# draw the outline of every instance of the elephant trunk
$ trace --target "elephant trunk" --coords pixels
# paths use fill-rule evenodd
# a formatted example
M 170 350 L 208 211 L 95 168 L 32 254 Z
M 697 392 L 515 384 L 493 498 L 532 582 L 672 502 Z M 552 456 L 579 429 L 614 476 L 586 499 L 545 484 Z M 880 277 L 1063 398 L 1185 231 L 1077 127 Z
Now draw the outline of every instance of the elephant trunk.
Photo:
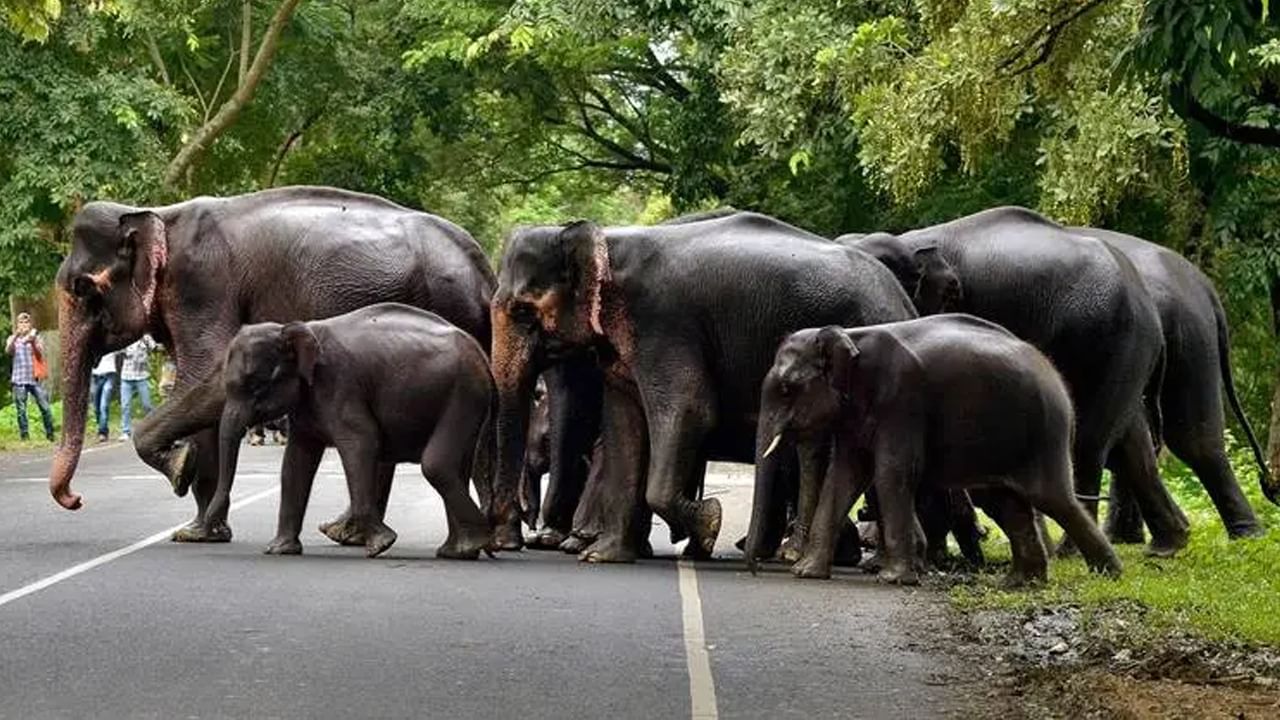
M 227 402 L 222 413 L 219 432 L 219 470 L 217 487 L 206 514 L 207 521 L 211 526 L 225 523 L 229 509 L 229 498 L 236 472 L 241 442 L 252 419 L 250 412 L 241 409 L 239 403 Z
M 82 506 L 82 496 L 70 490 L 71 481 L 83 449 L 89 389 L 89 375 L 94 359 L 88 345 L 89 325 L 74 309 L 72 298 L 65 292 L 59 291 L 60 358 L 63 407 L 62 437 L 50 470 L 49 489 L 53 498 L 65 509 L 76 510 Z
M 499 535 L 499 544 L 506 549 L 518 549 L 521 543 L 518 494 L 519 482 L 523 467 L 526 438 L 535 378 L 531 338 L 514 326 L 503 304 L 495 302 L 492 312 L 493 337 L 491 358 L 498 395 L 498 410 L 495 425 L 497 440 L 497 468 L 493 485 L 492 522 Z
M 774 498 L 774 487 L 779 471 L 780 447 L 783 443 L 783 424 L 771 414 L 762 414 L 757 426 L 755 469 L 756 475 L 750 524 L 744 549 L 748 570 L 754 574 L 757 569 L 757 560 L 770 517 L 771 510 L 770 506 Z

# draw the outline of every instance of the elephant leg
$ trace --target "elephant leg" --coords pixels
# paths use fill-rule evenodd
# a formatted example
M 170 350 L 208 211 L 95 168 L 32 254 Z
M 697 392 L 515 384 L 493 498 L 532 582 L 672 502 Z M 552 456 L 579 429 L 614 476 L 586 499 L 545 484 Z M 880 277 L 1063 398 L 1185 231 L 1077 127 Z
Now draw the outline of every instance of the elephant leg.
M 196 481 L 201 460 L 194 436 L 202 431 L 213 429 L 214 473 L 216 477 L 216 429 L 226 399 L 220 369 L 203 381 L 187 387 L 134 424 L 132 438 L 136 452 L 146 464 L 165 475 L 177 495 L 184 496 Z M 197 519 L 204 518 L 201 511 Z
M 190 485 L 197 507 L 196 517 L 187 525 L 175 531 L 170 539 L 175 542 L 193 543 L 208 542 L 229 542 L 232 536 L 231 530 L 225 521 L 208 522 L 207 517 L 208 507 L 217 489 L 218 479 L 218 454 L 217 431 L 216 427 L 198 432 L 189 442 L 188 451 L 192 459 L 193 477 Z
M 798 491 L 796 495 L 796 518 L 790 535 L 781 550 L 781 556 L 784 561 L 794 563 L 802 556 L 812 528 L 819 496 L 825 480 L 831 452 L 831 438 L 824 438 L 819 441 L 796 443 L 795 452 L 798 467 L 794 471 L 798 477 Z M 767 548 L 762 548 L 762 556 L 769 557 L 772 553 L 767 552 Z M 786 507 L 775 498 L 775 507 Z
M 956 539 L 965 560 L 971 567 L 981 567 L 986 563 L 981 545 L 982 533 L 972 500 L 964 490 L 949 490 L 947 496 L 948 520 L 951 532 Z M 1048 543 L 1048 536 L 1043 536 L 1043 541 Z
M 1166 426 L 1165 436 L 1169 449 L 1191 469 L 1200 480 L 1215 506 L 1229 537 L 1233 539 L 1264 535 L 1265 531 L 1244 494 L 1228 460 L 1223 442 L 1221 422 L 1215 431 L 1211 426 Z
M 812 514 L 812 524 L 808 540 L 803 553 L 791 568 L 793 575 L 802 578 L 824 579 L 830 576 L 842 526 L 853 504 L 864 489 L 871 474 L 866 468 L 855 468 L 853 458 L 844 444 L 837 440 L 830 456 L 825 478 L 818 490 L 818 498 Z
M 378 475 L 378 449 L 375 439 L 379 434 L 372 418 L 347 418 L 351 428 L 337 448 L 346 476 L 350 500 L 351 521 L 363 530 L 367 557 L 375 557 L 384 552 L 397 540 L 397 534 L 384 523 L 378 513 L 380 486 Z
M 1047 554 L 1035 518 L 1034 509 L 1027 499 L 1012 491 L 993 488 L 985 492 L 983 507 L 1009 539 L 1013 565 L 1002 583 L 1007 587 L 1013 588 L 1042 583 L 1047 579 Z
M 281 492 L 276 535 L 264 551 L 267 555 L 302 554 L 302 546 L 299 538 L 315 475 L 323 456 L 325 448 L 324 444 L 311 438 L 295 436 L 289 439 L 285 449 L 281 473 Z
M 1112 471 L 1112 480 L 1110 486 L 1108 510 L 1105 525 L 1105 532 L 1111 543 L 1128 544 L 1141 544 L 1146 540 L 1141 512 L 1136 498 L 1132 490 L 1132 483 L 1139 481 L 1127 475 L 1126 470 L 1114 451 L 1109 464 Z
M 1132 479 L 1130 486 L 1151 532 L 1151 540 L 1148 546 L 1148 554 L 1165 557 L 1171 556 L 1187 544 L 1189 537 L 1189 523 L 1165 487 L 1159 475 L 1149 430 L 1144 415 L 1135 414 L 1115 448 L 1115 458 L 1120 473 L 1127 479 Z
M 604 475 L 605 457 L 602 428 L 601 437 L 598 437 L 592 451 L 586 483 L 574 515 L 571 533 L 559 546 L 562 551 L 574 554 L 579 553 L 599 536 L 604 526 L 603 514 L 604 494 L 607 489 Z
M 318 530 L 332 541 L 342 546 L 364 546 L 366 542 L 363 525 L 353 520 L 351 504 L 338 517 L 319 525 Z M 396 463 L 378 463 L 375 476 L 377 485 L 376 505 L 379 519 L 384 521 L 395 471 Z
M 474 409 L 463 403 L 455 403 L 450 405 L 424 450 L 421 463 L 422 473 L 441 496 L 444 503 L 450 534 L 436 552 L 437 557 L 455 559 L 474 559 L 489 546 L 492 536 L 490 524 L 469 494 L 467 482 L 471 463 L 471 456 L 483 418 L 474 417 Z
M 901 448 L 894 448 L 899 455 L 879 444 L 875 465 L 874 484 L 878 494 L 881 519 L 881 545 L 878 552 L 880 565 L 878 577 L 881 581 L 902 584 L 918 584 L 918 569 L 923 563 L 924 536 L 915 511 L 914 497 L 920 484 L 918 464 L 912 457 L 915 443 L 908 442 Z
M 548 444 L 549 478 L 541 511 L 544 532 L 539 534 L 538 546 L 553 546 L 573 531 L 575 513 L 581 501 L 590 471 L 589 463 L 583 460 L 591 455 L 600 432 L 603 385 L 602 372 L 590 361 L 572 360 L 559 364 L 544 373 L 548 389 Z
M 644 504 L 646 481 L 645 468 L 649 461 L 647 436 L 644 431 L 645 414 L 633 385 L 614 377 L 606 377 L 598 466 L 591 474 L 595 485 L 584 494 L 584 503 L 590 496 L 592 507 L 588 509 L 592 514 L 590 529 L 596 532 L 596 538 L 580 552 L 579 559 L 588 562 L 634 562 L 644 551 L 647 544 L 647 532 L 640 538 L 641 529 L 647 521 L 648 511 Z

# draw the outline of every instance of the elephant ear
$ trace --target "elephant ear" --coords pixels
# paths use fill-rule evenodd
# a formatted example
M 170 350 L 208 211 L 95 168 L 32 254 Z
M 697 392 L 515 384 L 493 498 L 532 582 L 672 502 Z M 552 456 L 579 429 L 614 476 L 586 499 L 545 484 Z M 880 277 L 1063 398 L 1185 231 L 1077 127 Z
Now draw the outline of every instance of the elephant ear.
M 317 338 L 307 325 L 301 322 L 290 322 L 281 329 L 281 342 L 285 357 L 293 361 L 301 378 L 309 385 L 313 384 L 315 368 L 319 358 L 320 351 Z
M 852 387 L 853 377 L 859 358 L 860 352 L 856 345 L 843 328 L 836 326 L 826 326 L 819 330 L 815 339 L 822 357 L 830 385 L 843 396 L 848 394 Z
M 588 282 L 594 280 L 594 257 L 596 242 L 602 235 L 599 227 L 589 220 L 579 220 L 566 225 L 560 232 L 559 239 L 566 284 L 576 292 L 581 291 Z
M 914 259 L 918 280 L 913 296 L 913 300 L 921 314 L 931 314 L 947 312 L 958 306 L 963 296 L 960 280 L 952 265 L 943 257 L 936 246 L 919 248 L 914 254 Z
M 166 261 L 168 244 L 165 222 L 155 213 L 148 211 L 121 214 L 118 224 L 116 255 L 118 266 L 130 276 L 131 282 L 141 295 L 146 312 L 150 312 L 157 281 L 157 274 Z

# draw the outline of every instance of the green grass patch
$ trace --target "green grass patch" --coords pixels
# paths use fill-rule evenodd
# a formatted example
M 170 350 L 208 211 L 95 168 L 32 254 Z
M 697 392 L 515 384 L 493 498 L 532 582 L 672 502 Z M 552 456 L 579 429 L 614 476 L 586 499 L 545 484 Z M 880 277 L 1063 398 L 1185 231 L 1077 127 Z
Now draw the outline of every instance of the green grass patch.
M 1250 501 L 1270 531 L 1262 538 L 1229 541 L 1218 517 L 1198 481 L 1176 459 L 1164 458 L 1161 469 L 1168 485 L 1192 522 L 1191 545 L 1172 559 L 1146 558 L 1139 546 L 1117 546 L 1124 565 L 1123 576 L 1116 581 L 1090 573 L 1081 559 L 1052 560 L 1049 583 L 1041 589 L 1005 592 L 998 587 L 999 574 L 982 573 L 973 584 L 953 587 L 951 597 L 961 608 L 1028 608 L 1052 604 L 1075 603 L 1087 608 L 1125 602 L 1137 602 L 1151 610 L 1149 617 L 1158 625 L 1188 629 L 1209 639 L 1233 640 L 1280 646 L 1280 535 L 1280 510 L 1262 497 L 1253 460 L 1228 437 L 1233 465 Z M 989 560 L 1008 561 L 1010 548 L 995 526 L 984 546 Z

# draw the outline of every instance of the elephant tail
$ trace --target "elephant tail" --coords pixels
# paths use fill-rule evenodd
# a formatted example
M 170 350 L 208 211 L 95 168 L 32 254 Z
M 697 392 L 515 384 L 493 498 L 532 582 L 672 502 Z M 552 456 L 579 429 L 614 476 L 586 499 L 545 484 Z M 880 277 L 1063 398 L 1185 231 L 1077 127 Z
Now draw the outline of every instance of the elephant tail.
M 1155 454 L 1159 453 L 1163 446 L 1163 416 L 1160 402 L 1167 368 L 1167 348 L 1161 341 L 1156 365 L 1148 379 L 1144 392 L 1144 403 L 1147 415 Z
M 1228 402 L 1236 418 L 1243 429 L 1252 450 L 1260 472 L 1259 481 L 1265 497 L 1274 504 L 1280 504 L 1280 488 L 1273 487 L 1264 453 L 1237 397 L 1230 360 L 1229 330 L 1224 310 L 1215 293 L 1212 298 L 1216 324 L 1219 367 Z

